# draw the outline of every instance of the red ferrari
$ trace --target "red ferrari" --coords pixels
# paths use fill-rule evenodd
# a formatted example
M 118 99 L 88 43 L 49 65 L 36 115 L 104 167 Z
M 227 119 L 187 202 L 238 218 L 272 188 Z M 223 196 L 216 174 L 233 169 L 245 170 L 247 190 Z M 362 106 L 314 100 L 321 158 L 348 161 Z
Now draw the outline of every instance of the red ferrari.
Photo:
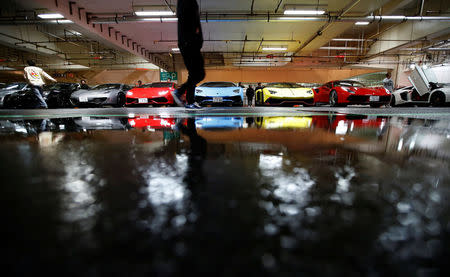
M 129 90 L 126 95 L 126 106 L 140 106 L 138 105 L 146 106 L 150 105 L 155 106 L 170 105 L 174 105 L 173 97 L 171 93 L 175 88 L 175 83 L 169 82 L 158 82 L 144 85 L 140 87 Z
M 328 103 L 332 107 L 352 105 L 355 104 L 366 104 L 372 107 L 380 107 L 383 105 L 389 104 L 391 99 L 391 93 L 383 87 L 366 87 L 360 82 L 349 80 L 343 80 L 339 81 L 332 81 L 325 84 L 315 90 L 315 103 Z

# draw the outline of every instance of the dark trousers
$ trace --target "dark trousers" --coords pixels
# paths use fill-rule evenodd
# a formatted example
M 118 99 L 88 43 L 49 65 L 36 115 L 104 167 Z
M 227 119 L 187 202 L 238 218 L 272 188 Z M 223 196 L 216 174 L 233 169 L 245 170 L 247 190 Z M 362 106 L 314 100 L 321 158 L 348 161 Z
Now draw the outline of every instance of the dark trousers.
M 248 106 L 252 106 L 253 100 L 253 96 L 248 96 L 247 94 L 247 100 Z
M 48 108 L 48 107 L 44 99 L 43 98 L 43 91 L 42 87 L 38 86 L 32 86 L 31 88 L 35 96 L 38 100 L 39 103 L 36 106 L 36 108 Z
M 194 98 L 195 88 L 198 83 L 203 80 L 205 76 L 204 63 L 203 57 L 200 51 L 199 47 L 192 46 L 180 47 L 180 51 L 183 57 L 185 65 L 188 71 L 188 78 L 186 82 L 182 84 L 178 91 L 178 95 L 186 94 L 186 103 L 191 104 L 195 102 Z

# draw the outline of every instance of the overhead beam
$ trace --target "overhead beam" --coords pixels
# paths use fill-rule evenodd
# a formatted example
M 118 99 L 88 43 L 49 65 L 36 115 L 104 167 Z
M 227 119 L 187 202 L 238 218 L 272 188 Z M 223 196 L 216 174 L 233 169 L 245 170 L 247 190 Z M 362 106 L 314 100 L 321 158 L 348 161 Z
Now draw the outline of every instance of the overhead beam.
M 104 26 L 103 23 L 91 22 L 88 11 L 75 2 L 67 0 L 58 0 L 57 2 L 53 0 L 34 0 L 49 10 L 62 14 L 65 18 L 74 22 L 78 28 L 82 29 L 84 33 L 88 33 L 89 36 L 106 45 L 110 45 L 115 48 L 125 50 L 134 55 L 141 57 L 157 66 L 166 70 L 171 70 L 171 67 L 164 61 L 158 57 L 148 52 L 140 52 L 139 47 L 135 47 L 138 43 L 132 39 L 133 34 L 121 34 L 128 38 L 127 42 L 123 40 L 116 34 L 121 33 L 112 26 Z

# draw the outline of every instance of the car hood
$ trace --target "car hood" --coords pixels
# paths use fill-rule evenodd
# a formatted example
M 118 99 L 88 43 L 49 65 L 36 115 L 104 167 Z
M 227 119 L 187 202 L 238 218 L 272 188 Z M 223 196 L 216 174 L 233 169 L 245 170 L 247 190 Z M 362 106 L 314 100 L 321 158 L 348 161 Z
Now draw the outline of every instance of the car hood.
M 132 97 L 138 98 L 140 97 L 145 98 L 157 96 L 161 96 L 166 94 L 173 90 L 172 88 L 166 87 L 164 88 L 135 88 L 129 91 L 133 93 Z
M 234 96 L 243 95 L 243 89 L 238 87 L 197 87 L 195 91 L 195 95 L 202 96 L 217 96 L 221 97 L 226 96 Z M 239 88 L 239 93 L 234 92 L 234 90 L 238 90 Z M 200 90 L 201 92 L 198 91 Z
M 313 90 L 310 88 L 281 88 L 268 87 L 264 88 L 268 93 L 273 95 L 277 97 L 313 97 L 314 95 Z M 269 93 L 271 92 L 269 91 L 274 91 L 277 93 L 275 94 Z
M 197 117 L 195 123 L 197 128 L 202 129 L 230 129 L 243 128 L 244 118 L 240 117 L 199 117 L 198 119 Z
M 113 90 L 79 90 L 75 92 L 70 96 L 73 97 L 94 97 L 98 95 L 103 95 L 101 96 L 107 95 L 114 92 L 118 92 L 117 88 Z
M 13 89 L 14 90 L 0 90 L 0 97 L 3 97 L 10 94 L 20 91 L 21 90 L 17 90 Z
M 311 126 L 312 122 L 312 117 L 265 117 L 263 118 L 262 127 L 265 129 L 274 129 L 295 128 L 308 128 Z
M 364 87 L 360 88 L 354 87 L 345 87 L 353 91 L 354 91 L 356 95 L 366 95 L 385 96 L 390 94 L 386 92 L 385 88 L 381 87 L 366 88 Z

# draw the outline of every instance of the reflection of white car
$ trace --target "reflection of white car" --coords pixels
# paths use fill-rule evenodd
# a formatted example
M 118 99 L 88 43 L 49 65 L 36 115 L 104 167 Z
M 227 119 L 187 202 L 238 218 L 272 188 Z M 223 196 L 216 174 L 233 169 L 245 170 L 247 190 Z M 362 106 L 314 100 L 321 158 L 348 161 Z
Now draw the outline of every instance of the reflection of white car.
M 442 106 L 450 102 L 450 84 L 439 84 L 435 76 L 431 70 L 424 70 L 417 66 L 408 78 L 413 85 L 413 86 L 400 89 L 393 92 L 391 100 L 391 106 L 405 105 L 408 104 Z

